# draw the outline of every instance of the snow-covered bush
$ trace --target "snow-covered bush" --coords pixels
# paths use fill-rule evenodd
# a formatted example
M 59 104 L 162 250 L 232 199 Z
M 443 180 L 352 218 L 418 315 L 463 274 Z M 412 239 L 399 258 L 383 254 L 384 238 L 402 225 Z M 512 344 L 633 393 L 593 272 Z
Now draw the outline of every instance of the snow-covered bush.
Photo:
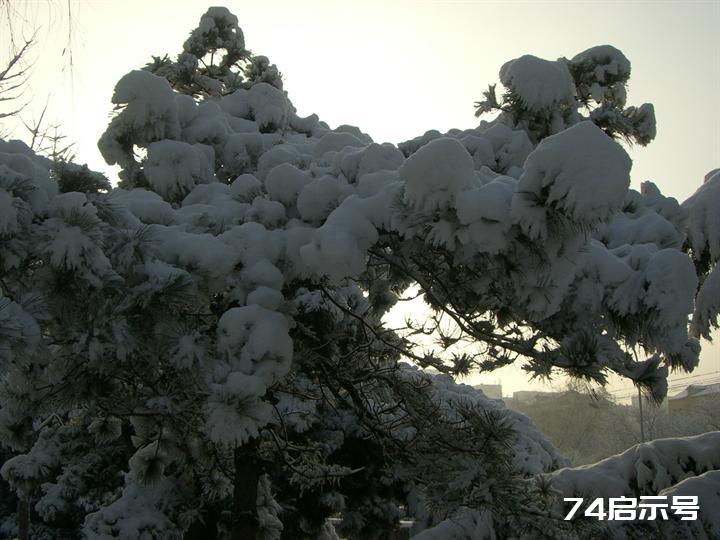
M 106 160 L 122 167 L 120 186 L 107 192 L 99 180 L 63 184 L 51 176 L 51 164 L 16 142 L 0 143 L 0 250 L 2 294 L 0 301 L 0 441 L 15 454 L 2 465 L 2 475 L 44 524 L 91 538 L 254 538 L 298 538 L 330 535 L 326 517 L 339 513 L 342 534 L 371 538 L 392 527 L 406 511 L 420 528 L 441 523 L 466 507 L 482 527 L 504 534 L 550 535 L 571 527 L 552 515 L 552 499 L 539 475 L 563 466 L 563 459 L 527 419 L 452 379 L 452 375 L 519 362 L 537 376 L 561 371 L 602 382 L 612 372 L 631 379 L 658 398 L 665 394 L 668 368 L 693 369 L 700 343 L 688 334 L 688 318 L 695 308 L 698 334 L 718 316 L 711 292 L 695 307 L 696 269 L 684 251 L 687 222 L 692 253 L 698 261 L 711 253 L 716 210 L 700 192 L 686 210 L 647 184 L 640 193 L 629 189 L 631 162 L 624 149 L 591 121 L 564 115 L 573 95 L 570 67 L 524 57 L 503 68 L 503 82 L 523 90 L 524 104 L 540 114 L 557 107 L 561 119 L 546 138 L 506 117 L 474 129 L 428 134 L 398 146 L 377 144 L 355 127 L 331 129 L 315 117 L 299 118 L 267 58 L 248 55 L 236 18 L 223 8 L 210 8 L 176 60 L 162 59 L 119 80 L 112 101 L 119 107 L 98 145 Z M 418 287 L 430 310 L 422 332 L 435 333 L 441 344 L 436 352 L 418 354 L 408 335 L 385 327 L 383 317 L 410 287 Z M 460 342 L 472 343 L 471 353 L 443 355 L 444 349 Z M 639 348 L 648 354 L 642 361 L 627 352 Z M 563 80 L 544 82 L 547 68 Z

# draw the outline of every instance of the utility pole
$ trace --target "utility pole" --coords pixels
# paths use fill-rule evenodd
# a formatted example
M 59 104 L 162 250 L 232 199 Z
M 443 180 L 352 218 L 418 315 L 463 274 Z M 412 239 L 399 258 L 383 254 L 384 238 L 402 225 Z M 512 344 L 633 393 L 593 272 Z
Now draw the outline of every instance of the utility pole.
M 639 410 L 640 425 L 641 442 L 645 442 L 644 424 L 643 417 L 643 402 L 642 404 L 643 398 L 639 384 L 638 387 Z

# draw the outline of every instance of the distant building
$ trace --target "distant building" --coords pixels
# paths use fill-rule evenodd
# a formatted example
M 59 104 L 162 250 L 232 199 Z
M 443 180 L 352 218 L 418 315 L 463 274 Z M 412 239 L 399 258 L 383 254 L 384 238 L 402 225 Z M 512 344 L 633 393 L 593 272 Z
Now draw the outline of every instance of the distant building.
M 704 385 L 692 384 L 676 395 L 668 398 L 669 410 L 670 413 L 690 412 L 695 409 L 707 407 L 708 406 L 720 408 L 720 383 Z
M 513 393 L 513 399 L 518 401 L 522 403 L 531 404 L 535 402 L 540 398 L 556 396 L 559 394 L 556 392 L 534 391 L 517 391 Z
M 502 384 L 479 384 L 474 386 L 475 389 L 480 390 L 488 397 L 492 399 L 502 399 L 503 396 L 502 391 Z

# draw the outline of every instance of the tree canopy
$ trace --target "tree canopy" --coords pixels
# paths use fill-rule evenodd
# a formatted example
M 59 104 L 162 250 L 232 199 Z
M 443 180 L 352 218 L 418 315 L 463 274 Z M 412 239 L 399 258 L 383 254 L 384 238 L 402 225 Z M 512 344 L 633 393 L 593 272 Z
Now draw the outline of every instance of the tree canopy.
M 575 67 L 524 57 L 501 70 L 501 80 L 544 118 L 564 118 L 574 86 L 578 103 L 603 95 L 591 115 L 543 129 L 511 112 L 473 129 L 429 133 L 400 145 L 378 144 L 354 126 L 331 128 L 314 116 L 299 118 L 270 60 L 247 51 L 237 18 L 224 8 L 210 8 L 175 60 L 163 57 L 119 80 L 112 99 L 117 111 L 98 145 L 108 163 L 121 165 L 120 186 L 111 190 L 103 176 L 73 164 L 55 166 L 16 141 L 0 142 L 0 266 L 2 290 L 0 301 L 0 441 L 11 453 L 1 471 L 20 500 L 32 502 L 36 537 L 141 538 L 333 538 L 327 516 L 340 515 L 339 532 L 355 538 L 377 538 L 405 516 L 413 518 L 420 538 L 440 537 L 454 516 L 503 537 L 580 535 L 590 524 L 563 521 L 545 477 L 566 461 L 525 416 L 454 380 L 455 375 L 519 362 L 534 377 L 564 373 L 602 383 L 610 372 L 628 378 L 658 399 L 665 396 L 669 369 L 693 370 L 699 358 L 699 340 L 717 320 L 718 198 L 720 175 L 714 174 L 683 206 L 647 182 L 639 192 L 629 188 L 631 160 L 599 108 L 633 119 L 620 96 L 630 74 L 618 50 L 609 62 L 596 48 L 574 57 Z M 384 316 L 412 290 L 420 291 L 429 311 L 425 324 L 389 329 Z M 412 343 L 417 335 L 433 335 L 439 346 L 421 353 Z M 638 141 L 650 133 L 647 121 L 628 120 Z

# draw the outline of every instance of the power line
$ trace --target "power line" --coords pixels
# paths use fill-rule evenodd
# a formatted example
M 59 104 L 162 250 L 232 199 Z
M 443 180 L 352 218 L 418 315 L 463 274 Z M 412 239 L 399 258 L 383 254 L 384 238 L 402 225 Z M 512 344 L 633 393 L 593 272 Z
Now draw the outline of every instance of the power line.
M 673 378 L 673 381 L 678 381 L 682 380 L 695 378 L 708 376 L 713 377 L 720 377 L 720 371 L 719 371 L 715 373 L 706 373 L 702 374 L 690 375 L 682 377 Z
M 695 381 L 691 383 L 680 383 L 668 386 L 668 391 L 674 391 L 695 384 L 699 384 L 703 385 L 720 383 L 720 376 L 713 376 L 701 381 Z M 616 389 L 618 390 L 608 391 L 614 399 L 625 399 L 635 397 L 635 389 Z
M 715 374 L 712 373 L 708 374 L 701 374 L 689 377 L 674 380 L 668 385 L 668 389 L 673 389 L 687 386 L 690 384 L 698 384 L 710 382 L 720 382 L 720 374 Z M 607 390 L 608 393 L 613 394 L 623 394 L 627 393 L 630 395 L 634 395 L 635 391 L 634 389 L 626 388 L 620 388 L 613 390 Z M 686 380 L 689 379 L 699 379 L 698 381 L 688 382 L 676 382 L 680 380 Z

